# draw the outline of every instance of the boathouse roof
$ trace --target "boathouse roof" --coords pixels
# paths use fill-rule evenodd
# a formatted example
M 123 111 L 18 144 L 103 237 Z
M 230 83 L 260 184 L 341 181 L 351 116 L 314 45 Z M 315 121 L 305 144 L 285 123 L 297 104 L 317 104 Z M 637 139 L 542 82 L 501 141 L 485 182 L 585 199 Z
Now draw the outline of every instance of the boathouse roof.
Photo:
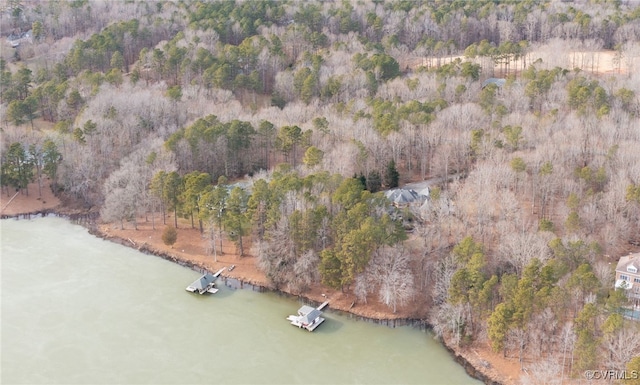
M 301 321 L 306 324 L 310 323 L 316 318 L 322 314 L 323 313 L 319 310 L 310 306 L 304 305 L 298 310 L 298 314 L 302 317 Z
M 201 290 L 207 287 L 211 282 L 215 281 L 215 277 L 211 274 L 210 273 L 206 273 L 197 280 L 193 282 L 190 286 L 196 289 Z

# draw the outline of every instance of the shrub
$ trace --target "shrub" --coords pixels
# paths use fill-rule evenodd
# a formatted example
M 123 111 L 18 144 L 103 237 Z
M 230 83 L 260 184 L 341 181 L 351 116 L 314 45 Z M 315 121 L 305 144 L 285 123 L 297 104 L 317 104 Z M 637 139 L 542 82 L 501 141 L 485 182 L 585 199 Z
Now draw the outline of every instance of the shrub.
M 162 239 L 165 245 L 173 247 L 173 246 L 177 240 L 177 230 L 172 226 L 166 226 L 164 230 L 162 235 Z

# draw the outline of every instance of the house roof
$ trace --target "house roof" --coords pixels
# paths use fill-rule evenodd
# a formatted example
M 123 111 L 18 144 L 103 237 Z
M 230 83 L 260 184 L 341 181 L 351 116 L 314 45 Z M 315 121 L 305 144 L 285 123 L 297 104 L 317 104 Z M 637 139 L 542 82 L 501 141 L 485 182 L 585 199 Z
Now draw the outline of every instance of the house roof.
M 419 194 L 423 196 L 428 197 L 430 196 L 430 188 L 427 186 L 418 192 Z
M 417 201 L 421 201 L 424 199 L 424 195 L 419 194 L 415 190 L 411 189 L 397 188 L 399 189 L 394 189 L 386 191 L 385 195 L 388 199 L 394 203 L 399 204 L 404 204 L 411 203 Z
M 622 273 L 629 273 L 627 269 L 628 267 L 632 266 L 639 270 L 638 267 L 640 267 L 640 253 L 634 253 L 636 254 L 631 254 L 624 256 L 620 258 L 616 267 L 616 271 Z
M 482 82 L 482 88 L 484 88 L 490 84 L 494 84 L 499 87 L 501 87 L 505 85 L 506 83 L 506 79 L 502 78 L 489 78 Z

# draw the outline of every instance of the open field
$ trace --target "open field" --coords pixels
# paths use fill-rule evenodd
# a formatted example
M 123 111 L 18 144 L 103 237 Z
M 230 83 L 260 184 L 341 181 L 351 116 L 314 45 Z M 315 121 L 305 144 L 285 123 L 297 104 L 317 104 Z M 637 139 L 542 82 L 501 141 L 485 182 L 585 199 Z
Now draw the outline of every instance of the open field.
M 584 71 L 600 75 L 611 74 L 627 74 L 640 64 L 640 57 L 622 53 L 622 58 L 617 51 L 607 50 L 582 51 L 578 50 L 562 51 L 540 49 L 529 52 L 524 56 L 512 61 L 507 72 L 502 64 L 493 64 L 493 74 L 488 74 L 484 76 L 504 76 L 509 73 L 521 71 L 534 63 L 538 69 L 551 69 L 557 67 L 572 69 L 578 68 Z M 401 68 L 436 67 L 450 63 L 457 59 L 464 61 L 471 61 L 484 67 L 491 64 L 491 59 L 477 57 L 471 60 L 462 55 L 453 55 L 440 57 L 433 56 L 425 57 L 408 56 L 401 64 Z

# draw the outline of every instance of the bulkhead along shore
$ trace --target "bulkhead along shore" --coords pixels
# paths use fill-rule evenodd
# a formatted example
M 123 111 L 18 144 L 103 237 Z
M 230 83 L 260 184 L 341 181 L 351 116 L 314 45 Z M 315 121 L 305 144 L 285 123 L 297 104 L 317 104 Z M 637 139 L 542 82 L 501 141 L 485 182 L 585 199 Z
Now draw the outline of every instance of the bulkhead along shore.
M 136 229 L 119 229 L 117 224 L 100 223 L 99 217 L 90 211 L 84 211 L 72 205 L 64 206 L 47 185 L 43 189 L 42 198 L 36 192 L 28 196 L 20 194 L 9 203 L 5 194 L 1 194 L 0 203 L 4 209 L 1 214 L 2 219 L 16 218 L 27 219 L 50 215 L 61 216 L 84 226 L 95 236 L 138 250 L 143 253 L 156 256 L 196 271 L 215 271 L 224 267 L 235 266 L 231 271 L 225 270 L 222 274 L 222 279 L 234 287 L 262 291 L 268 290 L 299 298 L 303 302 L 316 305 L 328 301 L 331 312 L 341 312 L 364 322 L 373 322 L 392 327 L 408 325 L 421 328 L 431 328 L 427 321 L 406 309 L 393 313 L 379 303 L 357 304 L 355 297 L 338 291 L 315 286 L 303 294 L 290 292 L 283 288 L 277 288 L 270 284 L 263 273 L 255 266 L 255 258 L 250 256 L 240 257 L 236 254 L 232 243 L 226 244 L 229 252 L 217 257 L 217 261 L 210 255 L 204 253 L 201 246 L 202 240 L 198 230 L 189 228 L 187 222 L 184 228 L 178 228 L 178 242 L 171 247 L 165 246 L 161 239 L 163 224 L 157 224 L 157 228 L 153 230 L 150 223 L 141 222 Z M 445 346 L 459 364 L 463 366 L 469 375 L 488 384 L 515 384 L 514 377 L 507 373 L 500 372 L 498 368 L 503 366 L 510 370 L 517 363 L 507 361 L 487 350 L 483 357 L 477 349 L 471 350 L 461 349 L 443 340 Z M 33 192 L 36 184 L 30 186 Z

